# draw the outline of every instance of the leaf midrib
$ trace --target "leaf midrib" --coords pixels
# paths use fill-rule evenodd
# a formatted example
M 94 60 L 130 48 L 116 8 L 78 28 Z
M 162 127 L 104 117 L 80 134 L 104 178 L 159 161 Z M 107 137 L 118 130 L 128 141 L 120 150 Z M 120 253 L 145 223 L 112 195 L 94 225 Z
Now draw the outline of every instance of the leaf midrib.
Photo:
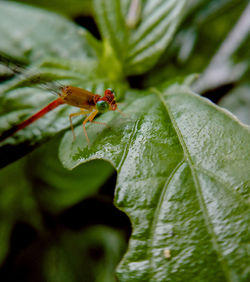
M 220 263 L 227 279 L 227 280 L 231 282 L 232 281 L 231 277 L 233 275 L 229 275 L 230 271 L 230 269 L 223 256 L 214 231 L 213 226 L 209 218 L 209 215 L 207 210 L 206 207 L 204 198 L 202 196 L 202 191 L 197 175 L 196 176 L 195 166 L 193 162 L 190 154 L 186 145 L 183 137 L 181 131 L 178 126 L 171 111 L 169 110 L 166 102 L 162 96 L 161 92 L 156 89 L 153 89 L 153 91 L 158 97 L 162 103 L 164 107 L 164 108 L 169 116 L 179 141 L 183 149 L 184 156 L 189 166 L 193 179 L 194 185 L 196 189 L 196 192 L 200 206 L 207 228 L 208 231 L 212 238 L 212 240 L 211 240 L 218 257 L 218 260 Z

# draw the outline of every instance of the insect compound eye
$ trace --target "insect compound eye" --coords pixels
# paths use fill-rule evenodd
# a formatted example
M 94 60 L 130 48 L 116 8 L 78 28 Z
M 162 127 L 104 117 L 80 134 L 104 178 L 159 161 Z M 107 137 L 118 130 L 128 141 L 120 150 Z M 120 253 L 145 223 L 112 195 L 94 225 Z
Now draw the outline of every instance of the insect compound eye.
M 114 89 L 110 88 L 106 89 L 108 90 L 114 94 L 115 93 Z
M 107 112 L 109 110 L 109 106 L 108 102 L 101 100 L 102 101 L 98 101 L 96 104 L 97 110 L 101 113 Z
M 113 94 L 115 97 L 115 93 L 114 89 L 110 88 L 107 88 L 104 93 L 106 95 L 108 95 Z

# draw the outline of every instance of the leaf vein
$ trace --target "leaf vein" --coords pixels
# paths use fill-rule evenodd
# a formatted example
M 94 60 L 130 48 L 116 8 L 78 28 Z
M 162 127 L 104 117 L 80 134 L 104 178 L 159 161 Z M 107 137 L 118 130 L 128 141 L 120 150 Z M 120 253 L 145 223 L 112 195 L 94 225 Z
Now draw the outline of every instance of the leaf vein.
M 229 192 L 235 195 L 239 201 L 243 204 L 249 204 L 247 200 L 246 202 L 245 200 L 240 193 L 237 192 L 237 187 L 239 188 L 240 187 L 246 183 L 247 181 L 244 182 L 235 187 L 235 186 L 230 184 L 226 182 L 220 177 L 216 175 L 212 172 L 204 168 L 199 166 L 200 167 L 194 166 L 194 168 L 198 173 L 199 171 L 201 172 L 214 180 L 219 183 Z
M 232 281 L 230 273 L 230 269 L 225 261 L 214 231 L 212 222 L 210 221 L 209 214 L 206 208 L 205 201 L 202 195 L 202 190 L 197 176 L 195 172 L 195 166 L 192 160 L 191 156 L 185 143 L 184 137 L 182 135 L 181 131 L 178 126 L 171 111 L 169 110 L 166 102 L 163 98 L 161 92 L 154 88 L 153 90 L 154 92 L 158 97 L 161 101 L 166 111 L 169 116 L 175 131 L 176 131 L 177 136 L 183 149 L 184 155 L 189 165 L 191 173 L 193 177 L 194 184 L 196 189 L 197 196 L 199 201 L 201 210 L 203 214 L 204 218 L 209 234 L 211 235 L 212 243 L 217 254 L 218 258 L 218 260 L 221 264 L 223 270 L 228 281 Z
M 139 118 L 135 123 L 132 129 L 132 131 L 130 135 L 129 139 L 125 148 L 123 154 L 121 158 L 121 160 L 117 168 L 117 172 L 120 172 L 122 166 L 125 161 L 129 151 L 130 146 L 135 135 L 137 131 L 138 125 L 141 120 L 141 118 Z
M 150 230 L 150 237 L 149 235 L 150 242 L 150 246 L 148 249 L 147 253 L 147 257 L 149 257 L 149 264 L 151 269 L 153 269 L 152 262 L 152 257 L 149 253 L 149 249 L 150 251 L 153 247 L 153 244 L 154 232 L 156 228 L 157 223 L 157 219 L 158 219 L 165 196 L 169 186 L 174 176 L 180 167 L 185 163 L 185 159 L 182 159 L 175 167 L 167 179 L 163 187 L 162 191 L 160 195 L 159 202 L 158 200 L 157 206 L 154 213 L 152 224 Z

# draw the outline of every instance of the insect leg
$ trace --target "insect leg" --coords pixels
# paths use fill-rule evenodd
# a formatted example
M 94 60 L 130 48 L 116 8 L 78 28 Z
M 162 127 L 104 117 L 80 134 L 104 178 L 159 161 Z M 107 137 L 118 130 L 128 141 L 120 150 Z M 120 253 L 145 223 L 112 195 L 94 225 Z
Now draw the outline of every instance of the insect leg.
M 116 111 L 117 111 L 124 117 L 128 116 L 127 115 L 121 111 L 121 110 L 117 108 Z
M 89 116 L 87 116 L 85 120 L 83 122 L 83 127 L 84 133 L 86 137 L 88 144 L 90 144 L 90 141 L 87 134 L 86 128 L 86 124 L 89 120 L 91 123 L 93 119 L 94 119 L 98 112 L 98 110 L 95 110 L 91 112 Z
M 111 127 L 107 124 L 103 122 L 99 122 L 92 120 L 88 120 L 92 123 L 104 125 L 109 128 Z
M 83 110 L 85 109 L 81 110 L 80 112 L 70 114 L 69 116 L 71 129 L 72 131 L 73 137 L 74 142 L 76 138 L 73 125 L 72 121 L 72 117 L 82 115 L 88 114 L 90 112 L 87 110 Z

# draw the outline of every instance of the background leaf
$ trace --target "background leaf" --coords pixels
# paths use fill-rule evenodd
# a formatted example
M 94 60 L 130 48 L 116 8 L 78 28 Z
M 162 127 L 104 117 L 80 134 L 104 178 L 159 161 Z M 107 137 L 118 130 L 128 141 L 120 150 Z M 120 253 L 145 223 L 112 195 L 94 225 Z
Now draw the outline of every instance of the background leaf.
M 234 77 L 234 81 L 242 77 L 242 72 L 237 75 L 236 68 L 246 64 L 249 65 L 249 57 L 247 53 L 249 42 L 247 29 L 248 22 L 247 17 L 244 17 L 246 21 L 242 27 L 236 25 L 247 6 L 248 1 L 230 0 L 208 1 L 203 0 L 199 1 L 193 1 L 188 4 L 185 10 L 185 19 L 179 28 L 175 37 L 167 50 L 164 52 L 155 68 L 143 77 L 143 87 L 154 86 L 163 82 L 168 78 L 183 75 L 187 75 L 191 73 L 199 73 L 205 70 L 209 64 L 212 56 L 216 57 L 217 50 L 223 46 L 225 51 L 223 54 L 224 61 L 220 64 L 220 72 L 216 66 L 213 69 L 218 72 L 216 77 L 221 78 L 220 84 L 232 82 L 232 76 Z M 238 29 L 237 33 L 242 36 L 233 38 L 231 35 L 231 31 L 237 27 Z M 206 88 L 213 89 L 214 85 L 209 85 L 209 79 Z M 244 68 L 243 74 L 246 70 Z M 230 52 L 225 50 L 231 50 Z
M 250 94 L 249 96 L 250 90 L 250 86 L 246 84 L 241 86 L 237 87 L 232 91 L 227 94 L 219 103 L 220 106 L 225 108 L 227 109 L 238 117 L 242 122 L 247 124 L 250 125 Z
M 92 143 L 91 148 L 84 147 L 79 128 L 76 145 L 71 143 L 69 132 L 65 136 L 60 147 L 60 157 L 64 165 L 71 169 L 88 160 L 102 158 L 109 160 L 117 170 L 118 174 L 116 190 L 116 205 L 130 216 L 133 228 L 129 249 L 118 270 L 120 281 L 155 281 L 192 280 L 194 276 L 199 280 L 207 280 L 220 281 L 224 280 L 247 281 L 248 271 L 247 231 L 249 223 L 249 207 L 247 200 L 249 189 L 249 128 L 239 123 L 234 117 L 184 88 L 173 86 L 163 93 L 156 91 L 157 95 L 153 94 L 139 93 L 128 93 L 127 106 L 123 111 L 130 114 L 130 118 L 113 120 L 110 131 L 104 130 L 101 139 L 92 126 L 87 130 Z M 170 251 L 170 259 L 164 256 L 164 250 Z M 104 119 L 109 122 L 111 113 L 106 113 Z
M 88 281 L 108 282 L 115 281 L 114 271 L 117 264 L 125 247 L 124 236 L 122 233 L 112 228 L 100 225 L 96 225 L 77 232 L 66 230 L 61 227 L 53 230 L 55 232 L 37 238 L 28 246 L 21 251 L 17 252 L 16 256 L 9 259 L 9 269 L 4 267 L 1 269 L 5 270 L 5 281 L 15 281 L 22 278 L 22 281 L 80 281 L 84 278 Z M 10 269 L 15 269 L 15 271 L 10 271 Z M 23 271 L 28 268 L 27 272 Z
M 46 278 L 46 281 L 54 281 L 58 279 L 58 273 L 60 276 L 59 281 L 81 281 L 83 278 L 82 273 L 84 273 L 84 278 L 86 281 L 107 282 L 111 282 L 116 281 L 114 273 L 115 272 L 115 268 L 125 248 L 124 239 L 122 234 L 110 228 L 103 226 L 96 226 L 88 228 L 84 233 L 75 234 L 71 232 L 65 232 L 56 245 L 52 245 L 48 250 L 44 258 L 44 270 Z
M 2 264 L 9 250 L 9 246 L 11 238 L 11 234 L 13 230 L 13 227 L 16 222 L 21 220 L 28 223 L 32 226 L 36 228 L 41 231 L 42 227 L 42 222 L 40 213 L 37 204 L 35 200 L 32 196 L 32 189 L 30 184 L 24 174 L 25 161 L 22 160 L 18 162 L 11 165 L 0 172 L 0 247 L 0 265 Z M 16 184 L 18 178 L 18 186 Z
M 86 57 L 94 55 L 93 51 L 86 38 L 90 34 L 84 29 L 76 26 L 66 19 L 56 14 L 16 3 L 9 3 L 3 0 L 0 4 L 1 17 L 0 22 L 0 33 L 2 38 L 5 38 L 0 43 L 0 51 L 11 56 L 19 58 L 28 57 L 32 62 L 42 58 L 51 56 L 79 60 L 84 60 Z
M 126 75 L 141 74 L 148 70 L 156 63 L 160 56 L 169 44 L 179 23 L 181 20 L 186 0 L 177 1 L 173 0 L 163 1 L 164 0 L 155 1 L 142 1 L 141 14 L 140 12 L 138 25 L 133 29 L 129 28 L 126 22 L 131 1 L 126 1 L 112 0 L 108 1 L 100 0 L 94 0 L 94 4 L 96 15 L 96 19 L 103 39 L 108 41 L 108 45 L 103 46 L 112 50 L 111 52 L 112 56 L 116 56 L 122 64 Z
M 202 75 L 194 85 L 193 88 L 200 93 L 202 93 L 210 89 L 215 88 L 238 81 L 247 73 L 250 68 L 250 62 L 248 54 L 244 51 L 250 43 L 250 4 L 248 4 L 243 12 L 241 16 L 222 44 L 219 49 L 213 57 L 211 61 Z M 242 52 L 243 55 L 236 55 Z M 238 58 L 235 60 L 234 58 Z
M 73 17 L 73 16 L 77 16 L 81 14 L 87 15 L 92 13 L 92 0 L 70 0 L 70 2 L 66 0 L 65 1 L 59 0 L 52 0 L 48 1 L 38 0 L 22 0 L 18 2 L 20 2 L 40 7 L 46 9 L 50 10 Z

